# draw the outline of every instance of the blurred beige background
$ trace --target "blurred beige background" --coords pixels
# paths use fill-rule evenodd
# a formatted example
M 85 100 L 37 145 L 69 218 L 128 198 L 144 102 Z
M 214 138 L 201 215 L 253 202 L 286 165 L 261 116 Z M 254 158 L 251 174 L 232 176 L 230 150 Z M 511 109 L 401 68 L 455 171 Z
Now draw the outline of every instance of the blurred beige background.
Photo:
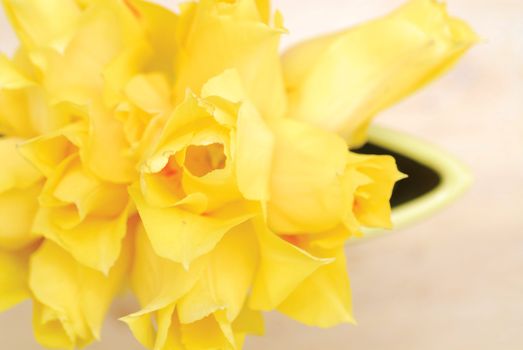
M 381 115 L 378 122 L 429 140 L 456 155 L 470 166 L 475 175 L 475 184 L 465 196 L 446 210 L 415 226 L 366 243 L 348 247 L 348 263 L 353 287 L 355 311 L 359 326 L 341 326 L 327 330 L 307 328 L 277 315 L 267 316 L 267 337 L 249 339 L 246 350 L 312 350 L 321 349 L 390 350 L 490 349 L 523 350 L 523 0 L 448 0 L 450 11 L 470 22 L 485 40 L 467 55 L 452 72 L 426 89 Z M 402 2 L 398 0 L 278 0 L 274 5 L 282 10 L 291 33 L 283 42 L 288 45 L 301 39 L 344 27 L 385 13 Z M 29 350 L 38 349 L 31 335 L 30 304 L 25 304 L 0 316 L 0 349 Z M 90 350 L 139 349 L 124 326 L 108 320 L 103 343 L 92 345 Z M 0 48 L 10 53 L 15 45 L 4 17 L 0 11 Z M 164 0 L 159 2 L 173 6 L 175 1 Z

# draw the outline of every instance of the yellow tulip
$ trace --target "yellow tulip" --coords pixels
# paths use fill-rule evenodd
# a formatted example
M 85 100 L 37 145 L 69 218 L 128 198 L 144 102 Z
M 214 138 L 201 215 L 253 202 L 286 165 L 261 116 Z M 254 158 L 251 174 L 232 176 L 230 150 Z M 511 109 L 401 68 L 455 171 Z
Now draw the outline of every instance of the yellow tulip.
M 292 118 L 309 122 L 325 129 L 337 132 L 346 138 L 350 146 L 357 146 L 365 143 L 367 126 L 376 114 L 439 76 L 452 66 L 478 39 L 466 23 L 447 14 L 443 3 L 432 0 L 409 0 L 407 4 L 381 19 L 375 20 L 348 30 L 304 42 L 286 52 L 283 58 L 285 82 L 289 98 L 289 114 Z
M 32 256 L 29 268 L 29 286 L 35 300 L 33 324 L 36 338 L 42 345 L 52 348 L 70 348 L 81 347 L 100 337 L 100 330 L 107 311 L 113 299 L 122 288 L 122 283 L 127 271 L 129 263 L 129 249 L 124 249 L 118 261 L 107 275 L 79 264 L 72 256 L 51 241 L 45 241 Z
M 281 64 L 278 49 L 280 35 L 285 32 L 279 19 L 274 26 L 267 25 L 268 13 L 267 1 L 241 0 L 236 1 L 204 0 L 197 3 L 187 3 L 182 7 L 176 39 L 179 49 L 176 61 L 176 74 L 177 78 L 175 92 L 179 100 L 183 99 L 186 89 L 189 88 L 197 93 L 208 80 L 227 69 L 234 69 L 238 71 L 249 98 L 266 118 L 278 118 L 284 116 L 286 109 L 286 96 L 281 71 Z
M 346 150 L 365 141 L 365 130 L 373 115 L 444 72 L 477 39 L 466 24 L 447 15 L 443 5 L 431 0 L 413 0 L 386 17 L 346 31 L 300 44 L 280 57 L 278 50 L 280 37 L 285 31 L 280 14 L 271 15 L 270 0 L 205 0 L 183 4 L 178 14 L 142 0 L 3 0 L 4 8 L 20 40 L 21 46 L 12 59 L 0 54 L 0 156 L 4 164 L 0 177 L 0 310 L 4 310 L 27 298 L 33 299 L 35 337 L 44 346 L 52 348 L 81 348 L 100 337 L 100 328 L 112 300 L 124 286 L 129 284 L 141 308 L 123 318 L 138 341 L 148 348 L 158 350 L 241 349 L 246 335 L 263 333 L 262 311 L 276 310 L 304 324 L 323 327 L 354 321 L 344 251 L 346 239 L 360 236 L 361 227 L 391 227 L 389 199 L 395 182 L 402 178 L 392 157 L 355 154 Z

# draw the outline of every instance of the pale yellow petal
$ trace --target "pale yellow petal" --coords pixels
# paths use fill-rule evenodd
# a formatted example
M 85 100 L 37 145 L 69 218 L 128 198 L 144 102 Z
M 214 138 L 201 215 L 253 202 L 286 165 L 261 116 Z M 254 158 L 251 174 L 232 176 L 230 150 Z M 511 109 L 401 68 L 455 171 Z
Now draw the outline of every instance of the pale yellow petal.
M 464 21 L 447 16 L 445 5 L 434 0 L 411 0 L 407 4 L 385 17 L 337 34 L 303 43 L 288 51 L 283 58 L 287 89 L 289 93 L 289 117 L 309 122 L 329 130 L 335 131 L 347 138 L 350 145 L 354 146 L 365 142 L 367 124 L 375 114 L 416 90 L 440 75 L 453 65 L 460 56 L 478 40 L 476 36 Z

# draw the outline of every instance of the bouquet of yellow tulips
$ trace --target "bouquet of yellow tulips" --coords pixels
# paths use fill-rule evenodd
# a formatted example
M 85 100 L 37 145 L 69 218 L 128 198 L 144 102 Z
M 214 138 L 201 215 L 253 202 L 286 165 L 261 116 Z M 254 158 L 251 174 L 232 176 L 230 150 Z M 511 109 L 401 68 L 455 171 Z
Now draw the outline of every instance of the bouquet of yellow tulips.
M 4 7 L 21 43 L 13 57 L 0 56 L 0 155 L 3 165 L 0 177 L 0 311 L 29 298 L 33 301 L 35 338 L 45 347 L 69 349 L 85 346 L 98 338 L 110 304 L 123 290 L 130 289 L 140 305 L 132 314 L 120 316 L 140 343 L 153 350 L 241 349 L 246 335 L 263 333 L 262 311 L 276 310 L 306 325 L 327 327 L 354 320 L 343 243 L 361 235 L 360 227 L 391 227 L 389 199 L 395 182 L 402 177 L 391 156 L 362 155 L 349 151 L 365 142 L 367 127 L 377 113 L 446 71 L 477 39 L 466 23 L 447 15 L 444 5 L 431 0 L 413 0 L 385 17 L 342 32 L 304 42 L 279 56 L 279 39 L 286 32 L 281 14 L 271 12 L 269 0 L 202 0 L 181 5 L 178 14 L 143 0 L 3 0 Z

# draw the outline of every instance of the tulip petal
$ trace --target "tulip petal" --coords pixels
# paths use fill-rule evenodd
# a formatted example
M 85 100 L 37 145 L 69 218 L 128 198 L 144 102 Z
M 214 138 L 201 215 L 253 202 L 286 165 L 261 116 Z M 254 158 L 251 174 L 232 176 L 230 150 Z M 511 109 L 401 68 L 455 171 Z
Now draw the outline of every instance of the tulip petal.
M 307 278 L 291 293 L 285 301 L 279 305 L 278 310 L 291 318 L 307 325 L 321 327 L 325 328 L 334 326 L 341 323 L 355 323 L 352 313 L 351 296 L 349 281 L 347 276 L 345 255 L 342 247 L 335 256 L 335 261 L 330 264 L 326 265 L 320 267 Z
M 227 320 L 232 322 L 238 315 L 242 309 L 257 266 L 257 245 L 254 229 L 251 223 L 245 223 L 234 228 L 226 234 L 209 255 L 206 270 L 193 290 L 180 300 L 178 307 L 179 318 L 181 323 L 191 323 L 203 318 L 216 311 L 223 309 Z
M 152 245 L 159 256 L 181 263 L 187 267 L 196 258 L 212 250 L 226 232 L 252 217 L 251 210 L 241 203 L 234 203 L 218 211 L 204 215 L 194 214 L 176 207 L 164 208 L 151 207 L 147 203 L 138 189 L 132 188 L 130 193 L 137 207 Z
M 268 203 L 268 225 L 276 232 L 290 233 L 311 232 L 319 232 L 332 229 L 337 225 L 346 211 L 347 204 L 343 194 L 340 178 L 344 171 L 346 164 L 347 151 L 344 141 L 336 135 L 301 122 L 287 119 L 283 119 L 269 123 L 276 139 L 271 169 L 270 190 L 270 199 Z M 289 200 L 293 198 L 298 200 Z
M 367 124 L 375 114 L 406 96 L 442 74 L 454 64 L 461 55 L 477 41 L 477 37 L 465 23 L 448 15 L 444 4 L 431 0 L 411 0 L 407 4 L 385 17 L 337 34 L 303 43 L 288 51 L 284 57 L 284 68 L 287 89 L 289 93 L 289 117 L 309 122 L 326 129 L 338 132 L 348 140 L 349 145 L 356 146 L 365 142 Z

